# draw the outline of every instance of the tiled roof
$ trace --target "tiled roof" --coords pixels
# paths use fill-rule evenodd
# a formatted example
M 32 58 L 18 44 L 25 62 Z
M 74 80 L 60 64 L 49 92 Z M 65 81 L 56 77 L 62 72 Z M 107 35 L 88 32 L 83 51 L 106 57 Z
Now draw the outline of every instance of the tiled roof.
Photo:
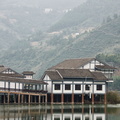
M 56 71 L 46 71 L 45 74 L 47 74 L 50 78 L 52 80 L 62 80 L 62 79 L 58 72 Z
M 94 80 L 106 80 L 104 81 L 108 80 L 104 75 L 103 73 L 99 72 L 91 72 L 90 70 L 86 69 L 55 69 L 57 70 L 46 71 L 44 76 L 47 75 L 49 76 L 51 80 L 59 80 L 70 79 L 74 78 L 72 79 L 83 78 L 92 78 Z
M 104 80 L 108 80 L 103 73 L 99 72 L 90 72 L 93 74 L 94 78 L 94 80 L 101 80 L 99 81 Z
M 6 67 L 2 65 L 0 65 L 0 76 L 4 76 L 13 77 L 17 77 L 24 78 L 24 76 L 18 73 L 10 68 Z M 11 70 L 15 73 L 8 74 L 10 73 L 2 73 L 7 70 Z
M 57 69 L 57 70 L 63 78 L 87 78 L 85 77 L 89 78 L 93 78 L 92 74 L 91 73 L 88 69 Z
M 25 71 L 21 73 L 24 75 L 31 75 L 36 74 L 32 71 Z
M 105 64 L 103 65 L 96 65 L 95 67 L 98 69 L 105 69 L 103 70 L 108 69 L 116 69 L 116 68 Z
M 66 60 L 58 64 L 57 65 L 50 68 L 49 69 L 49 70 L 60 69 L 65 69 L 69 68 L 67 69 L 72 68 L 79 68 L 86 64 L 92 60 L 96 58 L 84 58 L 82 59 L 72 59 Z
M 0 73 L 0 76 L 13 77 L 24 78 L 24 76 L 20 74 L 14 73 L 16 74 L 8 74 Z
M 39 84 L 48 84 L 44 82 L 43 81 L 37 80 L 26 79 L 14 77 L 2 76 L 0 76 L 0 81 L 6 81 L 15 82 L 26 83 Z

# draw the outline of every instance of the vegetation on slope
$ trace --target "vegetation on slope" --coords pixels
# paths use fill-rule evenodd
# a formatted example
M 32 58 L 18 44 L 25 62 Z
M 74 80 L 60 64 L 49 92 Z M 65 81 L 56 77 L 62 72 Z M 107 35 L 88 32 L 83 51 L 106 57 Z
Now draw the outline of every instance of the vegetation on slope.
M 119 8 L 120 4 L 120 1 L 118 0 L 115 1 L 111 0 L 87 0 L 87 2 L 81 5 L 73 10 L 69 12 L 58 22 L 50 28 L 50 31 L 56 31 L 67 28 L 75 26 L 84 27 L 82 28 L 87 27 L 95 27 L 101 24 L 104 18 L 106 18 L 106 16 L 110 16 L 114 14 L 114 13 L 118 13 L 120 12 Z
M 76 29 L 76 27 L 68 29 L 63 29 L 65 30 L 57 33 L 47 33 L 39 32 L 31 36 L 26 40 L 17 42 L 11 47 L 9 51 L 4 51 L 0 57 L 0 63 L 11 67 L 21 72 L 24 70 L 32 70 L 36 73 L 36 77 L 39 78 L 43 73 L 46 69 L 66 59 L 73 58 L 90 57 L 94 57 L 98 54 L 103 53 L 119 53 L 120 39 L 119 33 L 120 25 L 119 20 L 120 22 L 120 17 L 115 18 L 117 19 L 113 18 L 109 22 L 105 22 L 102 26 L 95 29 L 89 32 L 85 31 L 87 32 L 77 34 L 77 36 L 73 36 L 78 32 L 79 32 L 78 27 Z

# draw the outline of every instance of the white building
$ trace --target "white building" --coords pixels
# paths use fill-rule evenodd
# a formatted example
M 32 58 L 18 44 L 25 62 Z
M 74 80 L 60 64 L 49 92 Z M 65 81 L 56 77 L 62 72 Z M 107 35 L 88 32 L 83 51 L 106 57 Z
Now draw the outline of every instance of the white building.
M 48 83 L 48 102 L 53 103 L 69 103 L 67 102 L 76 103 L 80 103 L 84 104 L 86 102 L 91 102 L 93 105 L 95 101 L 96 102 L 104 102 L 106 105 L 106 95 L 108 86 L 108 82 L 111 82 L 113 71 L 114 73 L 115 68 L 108 65 L 99 61 L 94 58 L 87 58 L 83 59 L 74 59 L 66 60 L 60 63 L 53 67 L 48 69 L 44 74 L 42 78 L 43 81 Z
M 45 103 L 46 101 L 47 85 L 45 82 L 37 80 L 33 80 L 32 78 L 33 76 L 33 72 L 23 72 L 23 75 L 18 73 L 10 68 L 6 67 L 5 68 L 2 64 L 2 66 L 0 66 L 0 103 L 22 103 L 39 102 L 39 104 L 42 100 L 40 99 L 44 99 L 44 101 Z M 42 98 L 39 97 L 43 96 L 42 97 Z

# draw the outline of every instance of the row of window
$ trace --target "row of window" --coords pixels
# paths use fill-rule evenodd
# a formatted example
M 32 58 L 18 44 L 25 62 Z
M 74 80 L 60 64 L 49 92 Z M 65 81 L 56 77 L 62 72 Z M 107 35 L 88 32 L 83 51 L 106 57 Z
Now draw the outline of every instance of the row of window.
M 54 90 L 61 90 L 61 88 L 60 84 L 55 84 L 55 86 Z M 71 84 L 65 84 L 65 90 L 71 90 Z M 75 84 L 75 90 L 81 90 L 81 84 Z M 85 85 L 85 90 L 90 90 L 90 85 Z M 97 90 L 102 90 L 102 85 L 97 85 Z
M 71 120 L 71 118 L 69 117 L 65 117 L 64 120 Z M 75 117 L 75 120 L 81 120 L 81 117 Z M 96 120 L 102 120 L 102 117 L 97 117 Z M 62 120 L 58 117 L 56 118 L 53 119 L 55 120 Z M 85 120 L 90 120 L 90 118 L 89 117 L 85 117 Z

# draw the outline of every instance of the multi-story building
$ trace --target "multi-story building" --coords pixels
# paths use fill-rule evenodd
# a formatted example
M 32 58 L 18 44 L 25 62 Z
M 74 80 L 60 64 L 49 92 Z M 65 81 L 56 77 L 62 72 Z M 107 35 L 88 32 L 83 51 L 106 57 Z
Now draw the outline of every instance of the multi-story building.
M 46 71 L 42 77 L 42 80 L 47 83 L 48 83 L 48 102 L 53 103 L 69 103 L 67 102 L 74 103 L 80 103 L 84 104 L 86 102 L 90 102 L 93 104 L 96 102 L 104 102 L 106 105 L 106 95 L 108 87 L 108 82 L 112 82 L 112 76 L 115 69 L 115 68 L 110 66 L 106 64 L 101 62 L 94 58 L 86 58 L 84 59 L 74 59 L 66 60 L 50 68 Z

